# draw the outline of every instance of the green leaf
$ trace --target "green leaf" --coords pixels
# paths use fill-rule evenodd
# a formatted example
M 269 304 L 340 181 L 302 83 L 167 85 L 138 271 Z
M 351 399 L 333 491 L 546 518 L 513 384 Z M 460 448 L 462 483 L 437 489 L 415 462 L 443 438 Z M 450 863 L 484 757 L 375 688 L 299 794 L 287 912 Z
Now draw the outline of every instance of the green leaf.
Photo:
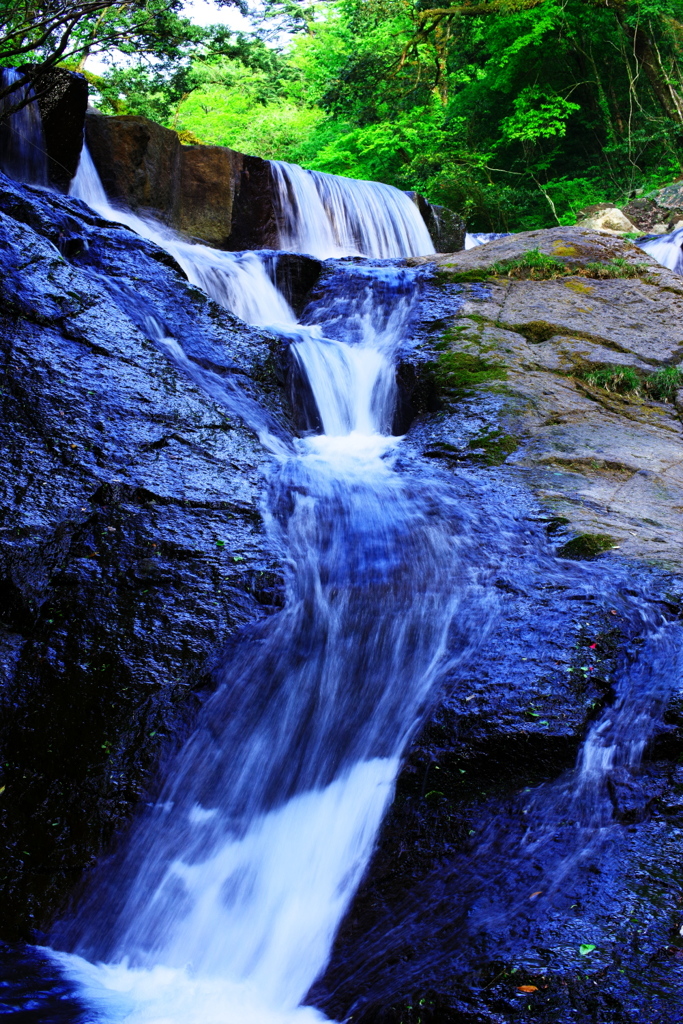
M 580 954 L 583 956 L 587 955 L 596 949 L 596 947 L 594 944 L 586 943 L 580 945 L 579 950 Z

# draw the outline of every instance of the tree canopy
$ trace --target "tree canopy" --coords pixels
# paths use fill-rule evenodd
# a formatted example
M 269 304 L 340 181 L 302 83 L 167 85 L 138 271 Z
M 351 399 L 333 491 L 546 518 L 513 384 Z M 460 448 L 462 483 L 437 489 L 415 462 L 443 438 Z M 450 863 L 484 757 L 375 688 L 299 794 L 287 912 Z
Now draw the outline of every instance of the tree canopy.
M 108 113 L 143 113 L 178 131 L 183 142 L 226 145 L 264 157 L 291 160 L 315 169 L 385 181 L 406 189 L 414 189 L 463 213 L 475 229 L 518 229 L 573 221 L 578 208 L 592 202 L 621 200 L 680 177 L 683 166 L 683 77 L 680 64 L 683 35 L 683 0 L 465 0 L 437 5 L 429 0 L 262 0 L 252 34 L 233 33 L 223 26 L 200 28 L 182 18 L 176 0 L 133 0 L 117 4 L 13 4 L 12 40 L 22 39 L 18 25 L 24 10 L 85 9 L 58 58 L 82 67 L 89 53 L 98 48 L 113 56 L 108 71 L 91 79 L 99 106 Z M 46 61 L 62 45 L 58 29 L 50 28 L 52 40 L 32 43 Z

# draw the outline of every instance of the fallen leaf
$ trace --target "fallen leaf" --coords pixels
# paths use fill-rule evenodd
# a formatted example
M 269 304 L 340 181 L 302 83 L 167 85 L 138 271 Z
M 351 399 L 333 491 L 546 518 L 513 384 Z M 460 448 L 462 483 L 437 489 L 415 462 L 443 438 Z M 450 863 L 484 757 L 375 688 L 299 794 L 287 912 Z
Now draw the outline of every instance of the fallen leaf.
M 529 993 L 538 991 L 538 987 L 533 985 L 522 985 L 517 987 L 519 992 Z
M 543 890 L 539 890 L 539 891 L 532 893 L 529 898 L 533 899 L 542 894 Z
M 588 944 L 581 944 L 579 948 L 580 954 L 584 956 L 596 949 L 596 945 L 587 943 Z

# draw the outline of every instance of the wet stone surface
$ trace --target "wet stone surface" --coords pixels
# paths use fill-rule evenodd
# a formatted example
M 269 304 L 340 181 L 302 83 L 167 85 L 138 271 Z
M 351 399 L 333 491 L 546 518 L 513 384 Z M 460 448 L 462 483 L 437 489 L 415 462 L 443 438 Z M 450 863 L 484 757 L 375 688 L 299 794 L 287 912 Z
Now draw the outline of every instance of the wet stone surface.
M 681 589 L 672 519 L 662 558 L 649 559 L 643 537 L 649 516 L 633 510 L 631 492 L 612 489 L 608 505 L 595 490 L 618 472 L 642 480 L 638 448 L 648 437 L 664 462 L 680 428 L 673 408 L 594 395 L 563 369 L 577 352 L 573 335 L 533 342 L 512 328 L 548 320 L 548 311 L 500 320 L 515 283 L 436 281 L 428 264 L 398 370 L 402 402 L 395 432 L 410 430 L 396 458 L 410 488 L 438 481 L 443 510 L 472 506 L 488 530 L 479 534 L 476 568 L 497 609 L 476 661 L 445 667 L 436 699 L 410 749 L 372 862 L 339 934 L 330 966 L 309 997 L 335 1018 L 386 1024 L 473 1024 L 540 1021 L 546 1024 L 677 1024 L 683 983 L 682 774 L 683 695 L 678 674 L 647 711 L 647 759 L 640 770 L 615 763 L 599 793 L 603 824 L 588 842 L 572 800 L 578 776 L 570 774 L 586 735 L 608 717 L 624 675 L 648 653 L 639 608 L 671 623 L 680 618 Z M 3 938 L 38 938 L 90 862 L 126 822 L 137 799 L 148 799 L 154 767 L 177 747 L 212 681 L 213 658 L 281 604 L 282 568 L 263 540 L 262 483 L 269 456 L 227 404 L 211 398 L 168 358 L 149 319 L 181 339 L 194 365 L 231 399 L 258 401 L 283 439 L 301 412 L 292 406 L 281 341 L 241 323 L 188 285 L 169 256 L 133 235 L 97 219 L 78 203 L 0 181 L 3 447 L 6 473 L 2 498 L 0 645 L 2 721 Z M 40 954 L 19 944 L 3 948 L 0 1010 L 36 1024 L 82 1021 L 84 1008 Z M 625 429 L 635 463 L 605 454 L 595 469 L 585 453 L 575 460 L 588 410 Z M 639 518 L 633 545 L 583 560 L 556 558 L 557 550 L 581 532 L 620 532 L 627 516 Z M 443 352 L 463 353 L 456 392 L 446 392 L 434 366 Z M 503 240 L 496 259 L 516 254 L 515 245 L 568 246 L 564 236 L 547 232 L 528 241 Z M 676 337 L 667 350 L 629 351 L 634 362 L 679 358 Z M 577 404 L 568 426 L 548 422 L 560 400 Z M 329 264 L 309 296 L 322 296 L 336 268 Z M 459 254 L 465 270 L 485 266 L 487 255 Z M 533 304 L 552 304 L 541 286 L 535 282 Z M 649 477 L 642 509 L 659 499 Z M 461 643 L 456 619 L 449 641 L 453 653 Z M 605 309 L 619 283 L 606 281 Z M 580 362 L 604 359 L 596 346 Z M 669 277 L 645 288 L 675 288 Z M 611 240 L 605 258 L 623 251 Z M 546 473 L 561 481 L 551 494 Z
M 2 712 L 1 828 L 4 849 L 2 927 L 4 937 L 30 936 L 64 900 L 84 868 L 129 817 L 164 749 L 179 740 L 199 689 L 211 687 L 210 662 L 239 628 L 270 613 L 281 601 L 282 574 L 276 555 L 264 544 L 260 505 L 263 474 L 269 459 L 252 431 L 221 400 L 213 400 L 172 363 L 150 333 L 150 317 L 181 338 L 200 369 L 208 368 L 218 383 L 238 379 L 241 396 L 259 402 L 287 422 L 271 356 L 275 339 L 244 324 L 189 287 L 166 254 L 127 231 L 100 221 L 79 202 L 18 186 L 0 178 L 2 419 L 0 443 L 4 465 L 0 541 L 0 668 Z

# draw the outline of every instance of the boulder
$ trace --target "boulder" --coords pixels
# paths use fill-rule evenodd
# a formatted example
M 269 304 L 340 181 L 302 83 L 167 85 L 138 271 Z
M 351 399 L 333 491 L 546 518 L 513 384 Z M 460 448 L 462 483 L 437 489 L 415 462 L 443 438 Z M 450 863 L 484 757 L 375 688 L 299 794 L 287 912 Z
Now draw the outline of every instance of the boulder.
M 637 233 L 638 229 L 619 208 L 605 204 L 598 204 L 580 211 L 578 224 L 582 227 L 593 230 L 609 232 L 613 234 L 632 233 Z
M 57 67 L 42 72 L 39 65 L 27 65 L 19 70 L 35 71 L 33 83 L 40 111 L 48 158 L 48 174 L 50 185 L 65 193 L 78 167 L 83 141 L 84 122 L 88 101 L 88 85 L 85 76 Z
M 275 247 L 277 239 L 269 166 L 267 161 L 218 146 L 183 146 L 176 133 L 144 117 L 129 115 L 111 117 L 90 111 L 86 120 L 86 141 L 111 203 L 129 207 L 139 214 L 149 214 L 186 235 L 218 248 L 236 251 Z
M 435 265 L 441 282 L 461 289 L 461 303 L 446 334 L 449 349 L 499 366 L 505 377 L 504 383 L 495 377 L 478 387 L 472 415 L 487 394 L 498 394 L 499 409 L 492 428 L 514 437 L 520 447 L 506 459 L 509 470 L 523 478 L 556 515 L 564 518 L 576 534 L 610 535 L 622 554 L 678 569 L 683 566 L 683 472 L 680 461 L 683 425 L 674 399 L 659 402 L 644 392 L 609 390 L 591 383 L 590 372 L 613 366 L 630 367 L 645 378 L 664 369 L 683 366 L 683 280 L 630 243 L 579 227 L 519 233 L 454 256 L 416 258 L 408 262 Z M 546 279 L 486 275 L 492 263 L 518 259 L 536 248 L 567 268 L 557 277 L 552 269 Z M 436 423 L 422 426 L 424 445 L 434 450 L 439 438 L 447 445 L 452 425 L 442 412 Z M 467 459 L 467 443 L 449 454 L 452 460 Z M 589 263 L 603 266 L 602 278 L 585 269 Z

